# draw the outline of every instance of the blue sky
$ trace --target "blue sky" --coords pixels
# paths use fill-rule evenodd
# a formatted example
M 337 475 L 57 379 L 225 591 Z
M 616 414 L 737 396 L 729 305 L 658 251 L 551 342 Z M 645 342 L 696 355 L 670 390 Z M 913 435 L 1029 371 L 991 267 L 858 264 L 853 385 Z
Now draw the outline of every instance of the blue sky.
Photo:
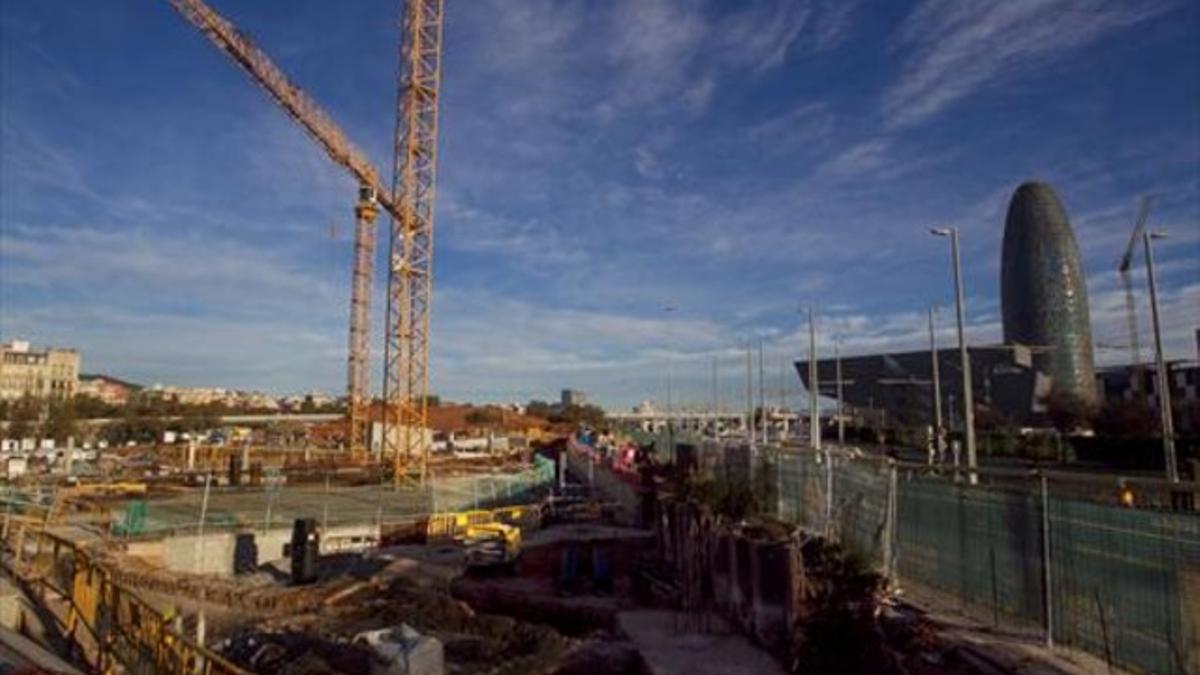
M 962 231 L 972 340 L 999 340 L 999 254 L 1006 203 L 1017 183 L 1036 176 L 1055 184 L 1075 227 L 1089 278 L 1094 336 L 1102 345 L 1125 342 L 1119 281 L 1113 271 L 1142 193 L 1158 195 L 1151 223 L 1172 233 L 1158 250 L 1169 353 L 1194 359 L 1200 299 L 1200 5 L 1183 0 L 1120 2 L 1065 0 L 858 2 L 648 0 L 447 0 L 435 265 L 433 387 L 447 398 L 524 401 L 575 386 L 610 407 L 663 398 L 669 366 L 679 401 L 703 404 L 710 396 L 710 362 L 719 359 L 721 398 L 730 406 L 744 386 L 743 348 L 747 341 L 765 341 L 769 395 L 800 391 L 784 360 L 804 356 L 806 329 L 797 308 L 817 302 L 823 343 L 840 334 L 846 354 L 923 345 L 925 307 L 953 301 L 947 243 L 925 233 L 930 224 L 956 224 Z M 86 369 L 142 381 L 291 391 L 343 389 L 353 184 L 263 94 L 163 2 L 26 2 L 0 4 L 0 336 L 81 348 Z M 386 170 L 393 118 L 398 2 L 225 2 L 213 4 L 253 37 Z M 375 361 L 382 346 L 382 272 L 376 278 Z M 1100 348 L 1101 362 L 1121 361 L 1124 352 Z M 952 313 L 944 311 L 942 340 L 952 338 Z

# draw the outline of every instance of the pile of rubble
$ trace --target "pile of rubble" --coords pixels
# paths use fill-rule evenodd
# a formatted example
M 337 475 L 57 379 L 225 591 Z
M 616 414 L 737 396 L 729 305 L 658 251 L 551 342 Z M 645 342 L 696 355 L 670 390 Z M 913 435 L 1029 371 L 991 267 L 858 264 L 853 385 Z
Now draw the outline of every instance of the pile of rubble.
M 257 672 L 310 673 L 318 672 L 341 673 L 368 672 L 371 658 L 378 658 L 378 651 L 365 644 L 366 636 L 381 629 L 408 625 L 417 633 L 434 639 L 442 646 L 447 672 L 505 674 L 552 672 L 565 654 L 579 645 L 546 626 L 521 622 L 510 618 L 476 613 L 466 604 L 452 599 L 444 590 L 420 587 L 404 579 L 392 580 L 384 589 L 368 584 L 315 611 L 262 621 L 251 631 L 240 632 L 227 640 L 220 650 L 232 660 Z

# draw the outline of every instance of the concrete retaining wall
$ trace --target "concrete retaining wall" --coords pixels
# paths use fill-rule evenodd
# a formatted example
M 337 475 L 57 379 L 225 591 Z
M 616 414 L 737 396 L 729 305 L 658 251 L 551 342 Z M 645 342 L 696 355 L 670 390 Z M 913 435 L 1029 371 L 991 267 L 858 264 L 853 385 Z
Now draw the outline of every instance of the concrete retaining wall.
M 274 528 L 264 533 L 255 531 L 210 533 L 203 536 L 203 546 L 194 534 L 168 537 L 158 541 L 131 542 L 126 552 L 173 571 L 220 575 L 224 576 L 253 571 L 262 564 L 287 558 L 286 550 L 291 541 L 292 528 Z M 373 525 L 348 525 L 331 527 L 321 533 L 321 554 L 358 551 L 377 546 L 379 539 L 379 528 Z
M 234 555 L 236 544 L 236 533 L 213 533 L 201 536 L 183 535 L 165 538 L 162 543 L 162 559 L 164 567 L 170 570 L 204 574 L 230 575 L 234 573 Z

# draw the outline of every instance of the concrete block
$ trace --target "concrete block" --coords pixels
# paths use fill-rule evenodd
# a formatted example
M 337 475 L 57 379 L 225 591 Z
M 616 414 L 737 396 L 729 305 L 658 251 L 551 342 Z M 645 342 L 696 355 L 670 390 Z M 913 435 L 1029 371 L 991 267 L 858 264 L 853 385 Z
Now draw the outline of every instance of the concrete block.
M 355 637 L 355 642 L 369 647 L 375 652 L 370 671 L 373 675 L 444 675 L 444 652 L 442 643 L 435 638 L 421 634 L 406 624 L 401 624 L 396 627 L 363 632 Z
M 184 535 L 165 538 L 163 542 L 163 560 L 165 568 L 176 571 L 226 576 L 234 573 L 234 555 L 236 547 L 236 536 L 232 533 L 210 533 L 199 537 L 195 535 Z

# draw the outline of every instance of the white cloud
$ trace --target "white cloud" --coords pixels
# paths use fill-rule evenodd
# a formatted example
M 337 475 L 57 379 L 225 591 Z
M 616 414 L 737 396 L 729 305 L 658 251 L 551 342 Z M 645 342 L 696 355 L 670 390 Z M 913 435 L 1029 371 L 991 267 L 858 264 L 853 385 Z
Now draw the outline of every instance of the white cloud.
M 1169 6 L 1163 2 L 1103 2 L 1095 0 L 1015 0 L 997 3 L 975 3 L 956 0 L 924 0 L 902 24 L 897 49 L 906 57 L 898 80 L 884 92 L 883 111 L 888 127 L 902 127 L 922 122 L 956 102 L 1026 70 L 1052 63 L 1054 59 L 1091 45 L 1116 32 L 1163 13 Z
M 634 151 L 634 164 L 638 174 L 644 178 L 655 179 L 663 177 L 663 170 L 654 152 L 649 148 L 644 145 L 637 147 Z
M 792 149 L 802 146 L 824 147 L 828 142 L 828 138 L 834 127 L 834 117 L 826 104 L 819 102 L 804 102 L 787 111 L 750 127 L 748 134 L 751 140 L 774 149 Z

